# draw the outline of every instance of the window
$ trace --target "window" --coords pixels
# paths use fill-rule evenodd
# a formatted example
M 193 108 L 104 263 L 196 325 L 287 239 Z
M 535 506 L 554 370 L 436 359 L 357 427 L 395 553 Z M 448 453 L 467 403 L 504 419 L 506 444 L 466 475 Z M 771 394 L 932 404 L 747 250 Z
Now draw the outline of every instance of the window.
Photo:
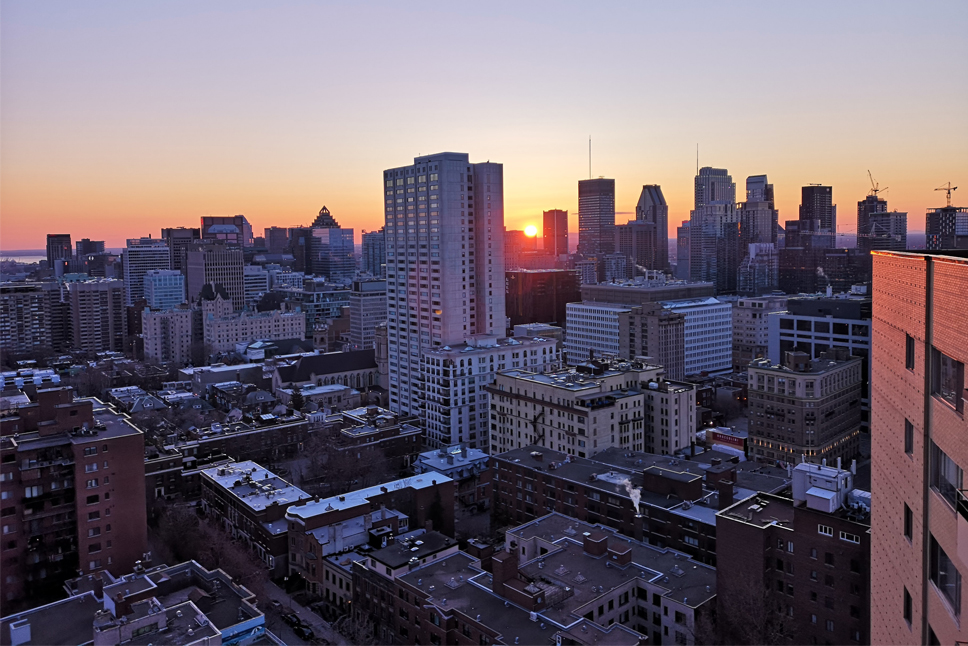
M 904 450 L 906 454 L 911 455 L 913 454 L 914 446 L 914 429 L 913 425 L 909 420 L 905 419 L 904 438 Z
M 24 497 L 29 498 L 37 497 L 43 494 L 43 490 L 41 485 L 37 485 L 35 486 L 29 486 L 24 488 Z
M 822 525 L 818 525 L 818 533 L 826 536 L 833 537 L 833 528 L 829 526 L 824 525 L 820 524 Z
M 911 595 L 905 587 L 903 591 L 903 615 L 910 628 L 913 620 L 913 600 Z
M 860 543 L 860 536 L 850 533 L 843 531 L 839 531 L 839 539 L 848 542 L 858 544 Z
M 905 502 L 904 507 L 904 537 L 909 540 L 912 540 L 913 528 L 913 513 L 909 506 Z
M 957 504 L 957 491 L 962 488 L 962 469 L 942 451 L 933 441 L 931 447 L 931 486 L 955 508 Z
M 963 412 L 964 368 L 963 363 L 955 360 L 935 349 L 932 349 L 932 393 L 959 412 Z
M 826 623 L 826 630 L 830 632 L 834 632 L 834 624 L 833 620 L 827 620 Z
M 905 361 L 906 369 L 913 371 L 915 366 L 915 343 L 913 337 L 906 335 L 906 357 Z
M 929 548 L 930 568 L 930 578 L 941 594 L 949 603 L 955 615 L 960 614 L 960 594 L 961 576 L 957 569 L 936 540 L 931 535 Z

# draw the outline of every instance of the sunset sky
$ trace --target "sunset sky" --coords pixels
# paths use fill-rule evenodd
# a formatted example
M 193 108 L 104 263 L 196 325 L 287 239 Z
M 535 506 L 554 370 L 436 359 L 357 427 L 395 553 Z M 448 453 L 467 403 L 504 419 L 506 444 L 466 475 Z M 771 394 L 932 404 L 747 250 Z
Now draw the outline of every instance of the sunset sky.
M 158 236 L 162 226 L 198 226 L 201 214 L 245 214 L 259 236 L 265 226 L 309 223 L 324 203 L 343 226 L 369 230 L 382 226 L 381 170 L 410 163 L 416 155 L 449 150 L 504 164 L 507 228 L 538 223 L 542 209 L 568 208 L 577 232 L 577 181 L 588 176 L 588 136 L 593 138 L 593 174 L 616 178 L 618 223 L 631 218 L 642 183 L 660 183 L 670 205 L 670 229 L 689 216 L 698 142 L 701 164 L 728 168 L 742 196 L 747 175 L 766 173 L 775 186 L 781 221 L 796 218 L 800 187 L 808 183 L 831 184 L 842 232 L 853 232 L 857 202 L 868 192 L 870 169 L 893 209 L 909 212 L 910 230 L 922 230 L 925 208 L 944 205 L 944 195 L 932 190 L 948 181 L 963 185 L 953 201 L 968 202 L 968 2 L 651 3 L 421 2 L 36 2 L 2 0 L 0 21 L 0 249 L 42 248 L 48 231 L 106 240 L 109 247 L 123 246 L 125 237 Z

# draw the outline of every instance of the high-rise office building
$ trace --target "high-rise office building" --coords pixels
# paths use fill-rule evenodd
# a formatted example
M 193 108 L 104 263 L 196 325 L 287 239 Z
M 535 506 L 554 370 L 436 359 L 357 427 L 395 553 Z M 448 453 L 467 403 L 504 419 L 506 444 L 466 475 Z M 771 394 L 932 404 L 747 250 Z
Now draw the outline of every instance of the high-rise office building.
M 170 253 L 170 268 L 185 273 L 187 265 L 186 260 L 187 249 L 195 242 L 201 239 L 201 230 L 197 228 L 176 227 L 178 228 L 161 228 L 161 239 L 167 243 Z
M 689 224 L 690 280 L 697 282 L 711 282 L 717 284 L 717 290 L 722 290 L 721 282 L 728 282 L 728 276 L 732 275 L 734 284 L 740 258 L 736 257 L 740 248 L 739 231 L 735 204 L 731 202 L 719 201 L 705 204 L 692 211 Z
M 796 246 L 819 248 L 831 248 L 836 247 L 836 236 L 837 230 L 836 207 L 832 202 L 832 187 L 817 184 L 802 187 L 799 211 L 799 224 L 802 243 Z M 787 247 L 794 246 L 788 243 Z
M 579 181 L 579 234 L 578 253 L 587 256 L 600 256 L 614 252 L 615 206 L 615 179 L 598 178 Z
M 154 310 L 164 310 L 173 308 L 186 301 L 185 277 L 181 272 L 173 270 L 155 269 L 144 273 L 144 298 L 147 302 L 148 307 Z
M 942 208 L 928 209 L 926 216 L 926 249 L 931 250 L 956 249 L 968 249 L 968 208 L 951 206 L 941 207 Z
M 387 323 L 387 284 L 385 280 L 355 280 L 349 298 L 350 324 L 350 337 L 351 349 L 358 350 L 366 350 L 373 349 L 374 345 L 376 326 Z
M 563 326 L 565 320 L 567 303 L 581 300 L 579 276 L 577 270 L 547 270 L 514 270 L 506 273 L 506 309 L 510 327 L 522 324 L 535 323 L 551 323 Z
M 125 289 L 125 303 L 128 307 L 138 300 L 144 297 L 144 277 L 147 272 L 153 270 L 170 270 L 170 251 L 164 239 L 156 239 L 150 238 L 128 239 L 126 247 L 123 252 L 123 265 Z
M 471 164 L 466 153 L 445 153 L 416 157 L 412 165 L 385 170 L 383 180 L 387 244 L 388 334 L 391 410 L 422 415 L 426 390 L 422 384 L 421 355 L 431 348 L 460 344 L 471 335 L 503 335 L 505 328 L 503 165 L 490 162 Z
M 352 277 L 355 273 L 354 240 L 354 230 L 342 228 L 332 216 L 327 207 L 323 206 L 318 215 L 311 226 L 310 249 L 311 265 L 312 272 L 318 276 L 323 276 L 331 281 Z
M 385 231 L 382 226 L 378 231 L 363 232 L 362 237 L 362 270 L 377 278 L 385 278 L 386 274 L 386 246 Z
M 691 276 L 690 262 L 691 250 L 691 240 L 690 221 L 686 220 L 677 228 L 677 247 L 675 277 L 680 280 L 689 280 Z
M 968 626 L 964 622 L 968 598 L 961 590 L 968 570 L 968 525 L 963 470 L 968 467 L 965 365 L 968 361 L 968 329 L 963 320 L 968 305 L 968 252 L 874 252 L 873 304 L 872 447 L 872 497 L 877 501 L 872 509 L 870 586 L 871 644 L 955 644 L 968 641 Z
M 568 243 L 568 212 L 565 210 L 555 209 L 543 212 L 543 247 L 545 252 L 558 258 L 569 255 Z
M 868 250 L 872 249 L 870 237 L 872 235 L 870 218 L 872 214 L 887 212 L 887 201 L 879 196 L 873 191 L 862 200 L 857 202 L 857 240 L 856 247 L 862 249 Z
M 694 179 L 694 208 L 699 209 L 703 206 L 713 203 L 736 203 L 736 186 L 727 170 L 708 167 L 702 167 Z
M 245 304 L 243 254 L 241 248 L 203 242 L 189 247 L 186 255 L 187 295 L 190 300 L 198 299 L 203 287 L 210 283 L 223 286 L 236 309 L 241 310 Z
M 257 265 L 245 265 L 243 268 L 243 289 L 246 308 L 254 309 L 261 297 L 269 291 L 269 274 L 264 267 Z
M 776 290 L 779 283 L 779 253 L 774 244 L 764 243 L 753 243 L 746 246 L 746 254 L 739 266 L 737 275 L 736 292 L 741 295 L 748 296 L 759 296 L 767 294 Z
M 243 214 L 233 216 L 201 216 L 201 239 L 206 240 L 212 240 L 219 241 L 230 246 L 238 246 L 251 247 L 253 243 L 253 234 L 251 225 Z
M 651 224 L 651 233 L 648 247 L 650 251 L 648 256 L 636 258 L 635 262 L 647 269 L 667 270 L 669 266 L 668 253 L 668 207 L 659 185 L 644 185 L 636 207 L 636 222 Z
M 75 242 L 75 256 L 79 258 L 87 255 L 100 254 L 105 253 L 105 245 L 104 241 L 95 241 L 88 238 L 84 238 Z
M 739 217 L 741 236 L 741 243 L 745 250 L 748 244 L 760 243 L 768 243 L 773 244 L 777 243 L 778 223 L 778 211 L 774 208 L 773 185 L 768 183 L 766 174 L 747 177 L 746 201 L 736 205 Z
M 53 268 L 57 260 L 71 259 L 73 251 L 70 234 L 47 234 L 47 256 L 48 266 Z
M 288 229 L 284 227 L 268 227 L 264 229 L 264 238 L 266 246 L 270 254 L 281 254 L 286 252 L 289 245 L 289 236 Z

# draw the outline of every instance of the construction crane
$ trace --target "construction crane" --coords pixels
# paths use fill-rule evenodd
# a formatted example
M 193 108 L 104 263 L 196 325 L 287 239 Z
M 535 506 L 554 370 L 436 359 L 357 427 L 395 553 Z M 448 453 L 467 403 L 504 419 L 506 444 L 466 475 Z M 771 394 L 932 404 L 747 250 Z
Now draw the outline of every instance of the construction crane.
M 871 172 L 868 169 L 868 173 L 871 183 L 872 187 L 868 195 L 876 196 L 880 192 L 888 190 L 888 186 L 883 189 L 880 189 L 879 186 L 873 179 Z
M 933 190 L 936 191 L 945 191 L 947 200 L 947 207 L 951 207 L 951 195 L 952 191 L 957 190 L 957 186 L 952 187 L 950 181 L 947 184 Z

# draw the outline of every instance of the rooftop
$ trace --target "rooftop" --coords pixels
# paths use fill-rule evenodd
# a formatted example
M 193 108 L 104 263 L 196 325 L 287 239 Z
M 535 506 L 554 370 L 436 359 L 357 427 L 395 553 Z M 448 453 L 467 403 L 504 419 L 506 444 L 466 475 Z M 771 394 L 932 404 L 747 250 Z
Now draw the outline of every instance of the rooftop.
M 370 552 L 367 556 L 392 569 L 403 567 L 415 559 L 419 560 L 457 545 L 457 540 L 435 531 L 416 530 L 409 534 L 398 536 L 394 542 L 382 548 Z
M 728 303 L 725 303 L 713 297 L 708 297 L 704 298 L 690 299 L 667 301 L 660 302 L 664 308 L 672 310 L 685 309 L 693 307 L 698 307 L 718 305 L 725 305 L 731 307 Z
M 389 491 L 402 490 L 409 488 L 418 490 L 427 488 L 451 481 L 450 477 L 431 471 L 426 473 L 351 492 L 345 494 L 303 504 L 294 505 L 287 510 L 287 517 L 306 519 L 333 511 L 348 509 L 367 503 L 369 498 L 378 496 Z
M 267 507 L 274 504 L 287 504 L 311 498 L 308 494 L 252 461 L 241 462 L 202 470 L 202 476 L 211 480 L 225 490 L 238 498 L 242 504 L 257 512 L 263 511 Z

